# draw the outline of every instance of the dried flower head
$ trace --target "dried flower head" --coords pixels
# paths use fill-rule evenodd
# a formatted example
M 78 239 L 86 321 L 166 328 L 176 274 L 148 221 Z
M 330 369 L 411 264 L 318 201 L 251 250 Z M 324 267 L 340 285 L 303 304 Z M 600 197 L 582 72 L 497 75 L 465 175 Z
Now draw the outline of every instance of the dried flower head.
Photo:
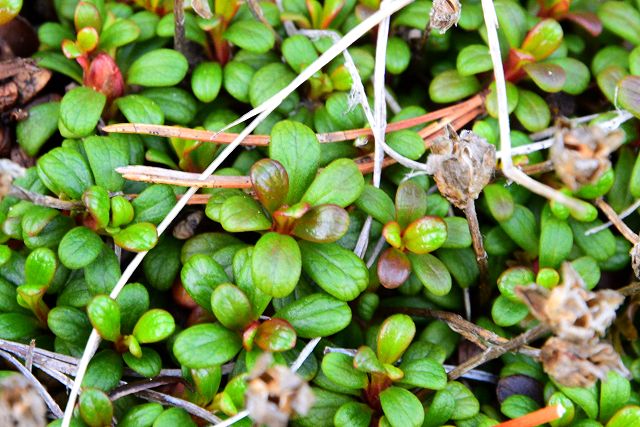
M 467 207 L 468 202 L 477 198 L 482 190 L 489 182 L 493 175 L 496 161 L 496 154 L 495 147 L 479 136 L 469 131 L 465 130 L 458 136 L 454 129 L 448 125 L 446 130 L 447 134 L 434 140 L 431 146 L 431 154 L 428 160 L 428 166 L 434 171 L 434 178 L 440 192 L 452 203 L 459 208 Z
M 430 14 L 430 18 L 429 27 L 432 29 L 437 29 L 443 35 L 448 29 L 457 24 L 460 18 L 461 10 L 461 4 L 459 0 L 434 0 Z
M 545 371 L 559 384 L 570 387 L 589 387 L 598 379 L 605 379 L 608 371 L 613 370 L 626 377 L 631 375 L 622 362 L 619 355 L 609 343 L 601 342 L 589 342 L 577 343 L 569 342 L 560 338 L 552 337 L 544 345 L 541 350 L 541 360 Z
M 203 211 L 194 211 L 188 215 L 182 220 L 175 225 L 173 229 L 173 235 L 176 239 L 183 240 L 188 239 L 194 235 L 196 229 L 202 220 L 204 216 Z
M 596 292 L 587 291 L 583 280 L 570 263 L 564 263 L 562 268 L 563 282 L 550 291 L 536 285 L 516 288 L 516 292 L 530 308 L 532 314 L 541 321 L 547 324 L 558 337 L 568 341 L 577 342 L 587 341 L 604 336 L 607 329 L 616 318 L 615 312 L 625 298 L 614 290 L 603 290 Z
M 560 179 L 570 190 L 574 191 L 585 185 L 596 182 L 611 166 L 609 155 L 621 145 L 624 139 L 624 134 L 620 129 L 607 133 L 598 126 L 581 126 L 573 128 L 564 127 L 557 132 L 555 142 L 550 151 L 550 158 Z
M 40 427 L 46 425 L 46 407 L 43 400 L 35 389 L 23 375 L 15 374 L 4 378 L 0 382 L 0 426 L 29 427 Z
M 285 427 L 291 417 L 295 414 L 306 415 L 312 406 L 315 399 L 311 389 L 306 381 L 286 366 L 280 365 L 269 367 L 273 360 L 271 353 L 265 353 L 258 359 L 250 377 L 246 397 L 246 407 L 251 418 L 258 424 L 270 427 Z

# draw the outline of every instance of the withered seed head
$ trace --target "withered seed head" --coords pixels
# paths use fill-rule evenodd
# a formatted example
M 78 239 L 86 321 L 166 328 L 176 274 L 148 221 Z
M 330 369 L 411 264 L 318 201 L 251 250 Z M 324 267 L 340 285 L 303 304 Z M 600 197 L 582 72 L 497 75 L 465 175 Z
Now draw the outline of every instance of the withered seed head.
M 258 360 L 249 378 L 248 388 L 246 394 L 246 407 L 250 416 L 257 424 L 272 427 L 286 427 L 291 416 L 295 414 L 306 415 L 313 405 L 315 398 L 309 385 L 298 375 L 286 366 L 278 365 L 268 368 L 273 360 L 271 353 L 264 353 Z
M 38 427 L 46 424 L 46 414 L 47 410 L 44 402 L 37 391 L 25 377 L 18 374 L 7 376 L 0 381 L 0 426 L 29 427 Z
M 457 24 L 460 18 L 461 10 L 461 4 L 459 0 L 434 0 L 430 14 L 430 18 L 429 27 L 432 29 L 437 29 L 443 35 L 448 29 Z
M 606 134 L 599 126 L 580 126 L 573 128 L 563 128 L 556 133 L 556 140 L 550 151 L 550 158 L 559 177 L 570 190 L 574 191 L 585 185 L 596 182 L 611 166 L 609 155 L 621 145 L 624 139 L 624 133 L 619 129 Z
M 464 208 L 472 200 L 476 199 L 482 190 L 489 182 L 493 175 L 496 159 L 495 147 L 479 136 L 469 131 L 464 131 L 458 136 L 453 128 L 448 125 L 447 130 L 448 135 L 435 139 L 431 146 L 431 153 L 428 159 L 428 165 L 435 171 L 434 176 L 439 191 L 452 203 L 459 208 Z

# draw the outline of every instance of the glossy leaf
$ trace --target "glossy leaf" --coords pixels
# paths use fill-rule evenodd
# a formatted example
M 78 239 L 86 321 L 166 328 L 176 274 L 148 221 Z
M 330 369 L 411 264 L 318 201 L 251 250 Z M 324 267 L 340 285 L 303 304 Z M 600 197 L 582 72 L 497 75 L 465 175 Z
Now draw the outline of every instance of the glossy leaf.
M 258 347 L 264 351 L 273 352 L 281 352 L 289 350 L 295 347 L 297 337 L 294 328 L 286 320 L 274 318 L 265 321 L 258 326 L 254 340 L 254 342 Z
M 200 307 L 210 310 L 211 306 L 211 295 L 216 286 L 229 281 L 229 278 L 222 267 L 210 255 L 200 254 L 195 254 L 186 261 L 181 271 L 181 280 L 185 289 L 191 298 L 193 298 Z
M 563 89 L 566 79 L 566 75 L 564 71 L 560 66 L 550 63 L 531 63 L 524 65 L 523 69 L 531 79 L 535 82 L 538 87 L 547 92 L 557 92 Z
M 615 371 L 608 371 L 606 379 L 601 382 L 600 407 L 599 417 L 602 422 L 609 420 L 614 414 L 628 402 L 631 394 L 631 386 L 629 380 Z
M 563 68 L 566 75 L 566 80 L 563 86 L 562 91 L 572 95 L 578 95 L 584 92 L 588 87 L 591 80 L 591 76 L 588 67 L 577 59 L 567 57 L 565 58 L 556 58 L 548 59 L 547 62 L 557 65 Z
M 119 426 L 124 427 L 128 427 L 151 426 L 153 423 L 163 411 L 163 407 L 158 403 L 152 402 L 136 405 L 129 409 L 119 421 Z
M 459 74 L 463 76 L 468 76 L 492 70 L 493 66 L 491 60 L 488 46 L 478 44 L 474 44 L 465 47 L 458 54 L 456 62 L 456 67 Z
M 58 266 L 58 262 L 55 254 L 51 249 L 45 248 L 37 248 L 27 256 L 24 266 L 25 282 L 34 285 L 43 285 L 48 287 L 54 279 Z
M 225 32 L 223 37 L 237 46 L 252 52 L 259 53 L 266 53 L 274 46 L 275 42 L 274 32 L 263 23 L 252 20 L 244 20 L 233 23 Z
M 350 402 L 342 405 L 336 412 L 333 419 L 333 422 L 336 427 L 368 427 L 370 424 L 372 416 L 372 410 L 365 404 L 357 402 Z
M 356 206 L 382 224 L 385 224 L 394 220 L 395 218 L 395 207 L 392 199 L 382 190 L 371 185 L 366 184 L 360 196 L 355 202 Z
M 301 241 L 299 243 L 302 256 L 302 267 L 307 275 L 313 279 L 321 288 L 331 295 L 343 301 L 350 301 L 354 299 L 368 287 L 368 271 L 364 262 L 351 251 L 343 248 L 335 243 L 328 243 L 324 244 Z
M 447 240 L 447 225 L 440 217 L 426 216 L 410 223 L 404 231 L 402 238 L 405 247 L 411 252 L 418 254 L 422 254 L 431 252 L 439 248 Z
M 387 318 L 380 327 L 377 338 L 377 356 L 381 363 L 393 364 L 399 359 L 411 343 L 415 334 L 416 330 L 414 322 L 409 316 L 402 314 L 396 314 Z
M 103 339 L 114 342 L 120 337 L 120 310 L 116 301 L 105 295 L 99 295 L 92 299 L 87 308 L 87 314 L 92 325 L 98 332 Z
M 437 296 L 442 296 L 446 295 L 450 292 L 452 284 L 451 275 L 444 263 L 432 255 L 426 254 L 421 255 L 409 253 L 408 256 L 411 262 L 412 270 L 420 281 L 428 291 Z
M 434 360 L 427 358 L 423 359 L 415 360 L 406 363 L 402 363 L 401 368 L 404 374 L 404 376 L 401 381 L 402 383 L 417 387 L 425 388 L 433 390 L 443 390 L 447 383 L 447 375 L 441 363 L 439 363 Z
M 532 55 L 538 61 L 545 59 L 553 53 L 559 46 L 563 39 L 563 30 L 559 23 L 553 19 L 544 19 L 530 30 L 522 43 L 521 48 Z
M 202 102 L 209 103 L 216 99 L 219 93 L 222 83 L 223 74 L 220 64 L 216 62 L 200 62 L 195 68 L 191 77 L 191 88 L 196 98 Z
M 296 221 L 293 230 L 293 235 L 307 241 L 319 243 L 327 243 L 334 242 L 344 236 L 349 227 L 349 215 L 344 209 L 336 205 L 324 204 L 312 208 Z
M 79 200 L 85 190 L 94 183 L 92 174 L 86 161 L 82 155 L 75 150 L 65 147 L 58 147 L 53 149 L 39 158 L 37 164 L 37 169 L 38 175 L 45 185 L 54 193 L 58 195 L 65 195 L 74 200 Z
M 127 75 L 127 83 L 149 87 L 157 87 L 172 86 L 178 84 L 185 76 L 188 69 L 188 64 L 186 58 L 180 53 L 174 50 L 168 49 L 158 49 L 146 53 L 134 61 L 129 68 Z
M 253 188 L 261 204 L 271 213 L 278 209 L 285 204 L 289 189 L 289 178 L 284 166 L 275 160 L 267 159 L 262 159 L 257 162 L 251 167 L 250 176 Z
M 364 179 L 362 175 L 354 161 L 350 159 L 337 159 L 332 162 L 318 174 L 302 197 L 302 201 L 307 202 L 313 206 L 324 204 L 335 204 L 344 208 L 356 201 L 362 192 L 364 187 Z
M 368 383 L 367 374 L 354 368 L 353 363 L 353 357 L 339 353 L 328 353 L 323 358 L 321 367 L 322 371 L 330 380 L 339 385 L 351 389 L 362 389 L 366 387 Z
M 481 87 L 479 81 L 473 76 L 462 76 L 455 70 L 448 70 L 437 75 L 431 82 L 429 86 L 429 95 L 432 100 L 437 103 L 449 103 L 461 100 L 480 91 Z
M 148 187 L 137 196 L 131 203 L 134 209 L 134 220 L 139 223 L 144 222 L 155 224 L 159 224 L 166 216 L 176 203 L 175 195 L 169 186 L 161 184 L 156 184 Z
M 132 252 L 143 252 L 152 249 L 156 244 L 158 240 L 158 234 L 155 226 L 151 223 L 141 222 L 142 223 L 133 224 L 124 229 L 113 236 L 114 242 L 122 248 Z
M 113 406 L 108 396 L 103 392 L 97 389 L 87 388 L 82 393 L 79 398 L 79 410 L 82 420 L 91 427 L 101 427 L 110 426 L 113 413 Z
M 624 39 L 636 45 L 640 44 L 640 12 L 630 4 L 617 1 L 608 1 L 598 5 L 597 14 L 601 21 L 604 28 Z
M 26 154 L 30 156 L 36 156 L 39 150 L 54 133 L 58 128 L 58 123 L 60 107 L 60 102 L 48 102 L 42 104 L 36 105 L 28 110 L 29 113 L 28 118 L 19 122 L 16 127 L 16 136 L 18 144 L 24 149 Z
M 606 425 L 606 427 L 627 427 L 631 426 L 635 427 L 640 419 L 640 406 L 634 405 L 630 405 L 623 408 L 616 413 Z
M 97 186 L 91 186 L 83 193 L 82 200 L 84 205 L 91 216 L 95 221 L 96 227 L 99 229 L 104 228 L 108 225 L 110 217 L 110 201 L 108 192 L 103 187 Z
M 398 187 L 395 198 L 396 214 L 396 219 L 400 226 L 404 228 L 410 223 L 424 216 L 427 208 L 427 200 L 425 191 L 412 180 L 408 180 L 401 183 Z
M 424 412 L 421 401 L 412 393 L 408 390 L 401 388 L 392 386 L 380 393 L 380 402 L 385 416 L 392 427 L 417 427 L 421 426 L 424 420 Z
M 153 309 L 144 313 L 137 322 L 133 330 L 133 334 L 137 340 L 142 344 L 152 343 L 164 340 L 174 332 L 175 328 L 175 321 L 169 312 L 161 309 Z
M 294 289 L 300 277 L 302 265 L 300 249 L 297 243 L 292 237 L 274 232 L 269 232 L 261 237 L 256 244 L 252 253 L 251 264 L 253 281 L 260 290 L 269 295 L 276 297 L 283 297 L 289 295 Z
M 519 90 L 519 99 L 517 107 L 515 109 L 515 114 L 518 119 L 525 129 L 531 132 L 536 132 L 547 128 L 551 119 L 551 113 L 545 100 L 534 92 L 523 90 Z
M 235 333 L 225 328 L 221 325 L 217 323 L 206 323 L 190 327 L 181 332 L 176 339 L 173 345 L 173 352 L 178 361 L 183 365 L 193 369 L 205 368 L 225 363 L 232 359 L 240 349 L 242 344 L 239 336 Z
M 218 321 L 230 330 L 241 330 L 247 326 L 254 318 L 250 301 L 242 290 L 231 284 L 221 284 L 215 288 L 211 295 L 211 308 Z
M 220 223 L 225 230 L 231 232 L 238 232 L 268 230 L 271 226 L 271 223 L 262 212 L 260 205 L 250 197 L 244 196 L 235 196 L 228 199 L 223 203 L 220 209 Z
M 339 300 L 328 295 L 316 293 L 301 298 L 290 303 L 276 312 L 275 317 L 287 320 L 294 328 L 299 336 L 303 338 L 310 338 L 333 335 L 346 327 L 351 321 L 351 311 L 347 303 Z
M 392 247 L 383 252 L 380 256 L 377 266 L 377 272 L 380 282 L 385 288 L 394 289 L 400 286 L 408 279 L 411 272 L 411 263 L 404 253 Z
M 71 269 L 78 269 L 84 267 L 94 261 L 100 253 L 102 249 L 102 241 L 99 236 L 89 229 L 85 227 L 76 227 L 67 233 L 60 242 L 58 249 L 58 255 L 62 264 Z
M 618 102 L 621 107 L 635 115 L 636 117 L 640 117 L 640 76 L 625 76 L 618 84 Z
M 491 215 L 499 222 L 507 220 L 513 215 L 515 207 L 514 201 L 511 193 L 502 183 L 488 184 L 483 190 L 484 196 Z
M 68 92 L 63 98 L 60 107 L 60 113 L 58 125 L 61 133 L 63 137 L 72 138 L 77 138 L 87 136 L 93 132 L 99 120 L 106 102 L 106 96 L 87 87 L 78 87 Z
M 162 366 L 162 360 L 159 354 L 154 349 L 143 347 L 141 349 L 142 354 L 140 358 L 136 357 L 131 353 L 124 353 L 122 356 L 128 367 L 138 374 L 146 378 L 152 378 L 157 376 L 160 374 Z

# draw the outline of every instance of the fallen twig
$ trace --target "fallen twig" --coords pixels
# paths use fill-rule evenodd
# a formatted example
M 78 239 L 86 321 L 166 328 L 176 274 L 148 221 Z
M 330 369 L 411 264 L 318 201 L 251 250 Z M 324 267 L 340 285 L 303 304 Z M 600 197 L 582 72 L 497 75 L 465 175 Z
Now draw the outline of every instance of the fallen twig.
M 606 215 L 609 220 L 628 241 L 634 245 L 640 241 L 638 234 L 634 232 L 626 225 L 609 204 L 605 202 L 603 198 L 599 197 L 595 201 L 596 206 Z

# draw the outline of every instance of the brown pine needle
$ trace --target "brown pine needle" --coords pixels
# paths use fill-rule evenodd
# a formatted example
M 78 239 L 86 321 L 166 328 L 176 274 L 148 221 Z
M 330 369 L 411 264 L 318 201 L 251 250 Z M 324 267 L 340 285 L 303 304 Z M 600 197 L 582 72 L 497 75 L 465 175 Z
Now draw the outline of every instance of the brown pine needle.
M 542 425 L 561 418 L 565 414 L 565 409 L 560 405 L 555 405 L 551 406 L 548 406 L 518 418 L 514 419 L 499 424 L 495 427 L 533 427 Z

